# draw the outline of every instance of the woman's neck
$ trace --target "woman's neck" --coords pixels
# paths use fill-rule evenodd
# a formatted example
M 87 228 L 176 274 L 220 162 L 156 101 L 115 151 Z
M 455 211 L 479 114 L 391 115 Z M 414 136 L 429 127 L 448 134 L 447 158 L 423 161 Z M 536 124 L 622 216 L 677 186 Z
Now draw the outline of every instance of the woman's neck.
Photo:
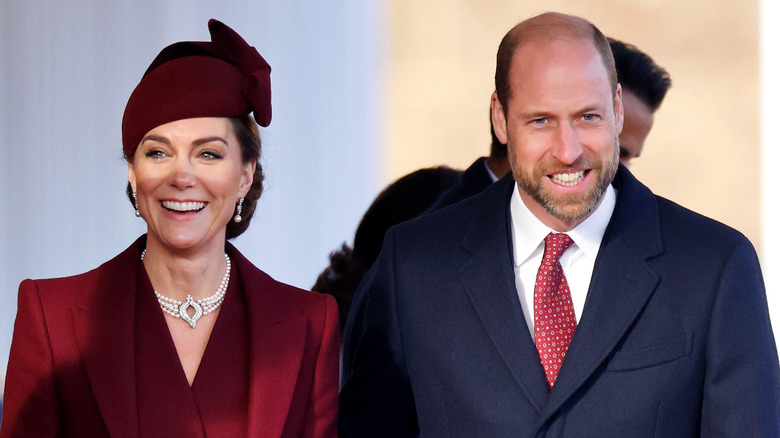
M 181 301 L 186 300 L 187 295 L 191 295 L 195 301 L 213 295 L 218 288 L 226 270 L 227 265 L 224 254 L 224 245 L 207 248 L 180 250 L 172 250 L 153 240 L 148 240 L 143 262 L 154 290 L 166 297 Z

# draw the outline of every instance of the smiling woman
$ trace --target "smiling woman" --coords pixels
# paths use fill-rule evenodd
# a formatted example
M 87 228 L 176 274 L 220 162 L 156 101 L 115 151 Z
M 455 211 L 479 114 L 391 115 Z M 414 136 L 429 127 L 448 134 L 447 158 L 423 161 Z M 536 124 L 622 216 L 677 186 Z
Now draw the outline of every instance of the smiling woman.
M 274 280 L 255 267 L 225 240 L 246 231 L 262 189 L 263 172 L 258 163 L 261 145 L 255 121 L 265 127 L 271 122 L 270 68 L 257 51 L 225 24 L 210 20 L 211 42 L 181 42 L 165 48 L 156 58 L 129 99 L 123 121 L 123 147 L 128 166 L 128 194 L 137 214 L 147 223 L 147 233 L 118 256 L 94 270 L 78 276 L 46 280 L 25 280 L 20 287 L 18 311 L 8 368 L 1 437 L 40 435 L 53 436 L 290 436 L 335 437 L 338 372 L 338 314 L 333 297 L 303 291 Z

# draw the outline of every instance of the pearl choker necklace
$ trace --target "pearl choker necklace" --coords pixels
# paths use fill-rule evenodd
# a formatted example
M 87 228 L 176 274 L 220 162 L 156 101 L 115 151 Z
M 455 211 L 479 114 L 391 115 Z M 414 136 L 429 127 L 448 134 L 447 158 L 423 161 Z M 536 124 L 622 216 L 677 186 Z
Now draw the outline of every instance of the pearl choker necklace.
M 226 262 L 226 271 L 216 292 L 211 296 L 195 301 L 191 295 L 187 295 L 186 301 L 180 301 L 169 298 L 162 295 L 155 290 L 154 291 L 162 310 L 173 317 L 185 320 L 194 329 L 198 320 L 203 316 L 216 310 L 220 307 L 224 300 L 227 287 L 230 277 L 231 265 L 231 261 L 227 254 L 224 254 Z M 187 311 L 190 306 L 194 309 L 194 315 L 190 316 Z M 141 252 L 141 260 L 144 260 L 146 249 Z

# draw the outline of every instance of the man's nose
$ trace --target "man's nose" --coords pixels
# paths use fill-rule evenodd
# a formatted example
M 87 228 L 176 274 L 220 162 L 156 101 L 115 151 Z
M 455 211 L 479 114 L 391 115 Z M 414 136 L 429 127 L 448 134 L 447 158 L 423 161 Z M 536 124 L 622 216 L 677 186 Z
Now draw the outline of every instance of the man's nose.
M 570 165 L 577 161 L 582 153 L 582 147 L 579 141 L 579 137 L 576 129 L 569 123 L 563 123 L 559 125 L 555 138 L 555 144 L 552 153 L 555 158 L 565 165 Z

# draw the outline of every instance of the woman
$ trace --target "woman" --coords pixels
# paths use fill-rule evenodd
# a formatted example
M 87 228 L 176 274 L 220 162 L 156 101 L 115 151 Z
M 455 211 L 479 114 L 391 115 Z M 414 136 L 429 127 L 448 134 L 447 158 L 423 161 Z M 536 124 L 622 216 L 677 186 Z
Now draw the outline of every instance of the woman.
M 137 214 L 147 222 L 148 232 L 117 257 L 87 274 L 60 279 L 24 281 L 20 287 L 18 310 L 5 387 L 5 402 L 0 437 L 24 436 L 131 437 L 161 436 L 212 437 L 335 437 L 338 382 L 338 313 L 333 299 L 276 282 L 245 259 L 227 240 L 246 230 L 262 188 L 262 171 L 259 164 L 260 142 L 250 111 L 261 126 L 270 124 L 270 67 L 254 48 L 224 24 L 210 20 L 211 42 L 183 42 L 170 45 L 157 56 L 128 101 L 123 120 L 123 146 L 128 165 L 128 191 Z

